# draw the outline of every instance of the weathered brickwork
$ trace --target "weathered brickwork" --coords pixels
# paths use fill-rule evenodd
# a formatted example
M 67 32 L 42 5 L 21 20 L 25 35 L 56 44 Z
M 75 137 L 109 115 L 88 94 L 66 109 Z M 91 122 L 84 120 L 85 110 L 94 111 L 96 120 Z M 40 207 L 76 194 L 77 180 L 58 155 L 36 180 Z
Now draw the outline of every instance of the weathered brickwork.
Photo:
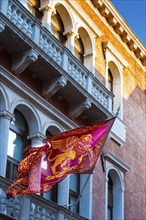
M 128 125 L 126 139 L 126 143 L 123 147 L 119 147 L 116 143 L 111 140 L 107 142 L 104 150 L 109 150 L 115 154 L 119 158 L 124 162 L 130 166 L 130 171 L 125 174 L 125 196 L 124 205 L 125 219 L 131 220 L 146 219 L 146 206 L 145 202 L 146 182 L 146 163 L 145 165 L 146 157 L 146 141 L 145 137 L 146 127 L 146 111 L 145 113 L 146 107 L 145 84 L 146 80 L 146 74 L 135 60 L 108 28 L 104 24 L 101 20 L 89 6 L 86 2 L 82 1 L 78 1 L 84 10 L 92 20 L 93 20 L 103 33 L 102 37 L 96 39 L 96 49 L 97 53 L 96 62 L 96 70 L 100 73 L 102 77 L 105 77 L 105 62 L 102 50 L 102 41 L 110 41 L 120 54 L 128 61 L 129 65 L 127 68 L 123 69 L 123 103 L 124 107 L 123 110 L 124 122 Z M 101 168 L 99 160 L 98 165 L 95 170 L 94 176 L 93 193 L 93 220 L 97 219 L 100 220 L 104 219 L 104 203 L 105 181 L 104 174 Z

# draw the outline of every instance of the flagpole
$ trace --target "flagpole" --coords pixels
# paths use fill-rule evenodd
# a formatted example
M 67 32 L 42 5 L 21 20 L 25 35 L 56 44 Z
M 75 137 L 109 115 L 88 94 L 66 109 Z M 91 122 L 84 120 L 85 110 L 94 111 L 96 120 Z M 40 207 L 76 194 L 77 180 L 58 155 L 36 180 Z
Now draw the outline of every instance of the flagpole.
M 102 151 L 103 151 L 102 149 L 100 156 L 102 168 L 103 172 L 105 172 L 104 161 Z M 119 114 L 120 108 L 120 106 L 119 106 L 116 113 L 114 122 L 113 123 L 111 126 L 111 129 L 115 121 Z M 103 147 L 105 143 L 109 136 L 109 134 L 104 141 L 103 145 Z
M 83 192 L 90 178 L 90 175 L 92 174 L 89 173 L 87 178 L 80 193 L 78 197 L 74 206 L 73 212 L 72 210 L 70 217 L 69 215 L 69 220 L 72 220 L 73 215 L 75 212 L 77 206 L 79 202 Z

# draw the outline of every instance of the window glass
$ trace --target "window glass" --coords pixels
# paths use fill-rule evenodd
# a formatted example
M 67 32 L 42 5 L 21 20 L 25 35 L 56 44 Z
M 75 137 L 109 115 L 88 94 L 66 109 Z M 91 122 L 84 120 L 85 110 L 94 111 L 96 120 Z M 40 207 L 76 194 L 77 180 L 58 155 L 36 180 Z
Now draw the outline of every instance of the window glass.
M 78 183 L 78 175 L 71 174 L 70 177 L 70 190 L 71 190 L 78 193 L 78 186 L 79 188 Z
M 43 16 L 43 12 L 42 12 L 39 10 L 40 6 L 40 1 L 38 0 L 28 0 L 28 8 L 31 14 L 37 18 L 42 21 Z
M 61 42 L 64 44 L 66 44 L 67 39 L 65 35 L 63 34 L 64 32 L 64 26 L 61 18 L 58 12 L 55 13 L 57 14 L 53 14 L 51 21 L 51 26 L 53 35 Z
M 83 63 L 84 48 L 83 43 L 79 35 L 75 40 L 74 50 L 74 54 L 78 60 L 82 63 Z
M 22 159 L 23 154 L 22 153 L 24 148 L 28 143 L 27 139 L 28 133 L 28 128 L 27 123 L 23 115 L 17 110 L 15 110 L 14 113 L 15 117 L 15 121 L 10 124 L 9 136 L 8 145 L 8 152 L 7 154 L 11 157 L 19 161 L 23 160 Z
M 111 178 L 108 174 L 108 214 L 107 212 L 108 216 L 108 220 L 113 220 L 113 183 Z
M 112 71 L 111 73 L 110 69 L 108 69 L 108 87 L 109 91 L 113 92 L 113 80 Z
M 79 190 L 80 179 L 80 175 L 76 174 L 71 174 L 70 176 L 69 193 L 69 209 L 72 211 L 76 211 L 74 212 L 79 213 L 79 202 L 77 205 L 76 203 L 78 199 L 80 191 L 79 192 L 80 188 Z

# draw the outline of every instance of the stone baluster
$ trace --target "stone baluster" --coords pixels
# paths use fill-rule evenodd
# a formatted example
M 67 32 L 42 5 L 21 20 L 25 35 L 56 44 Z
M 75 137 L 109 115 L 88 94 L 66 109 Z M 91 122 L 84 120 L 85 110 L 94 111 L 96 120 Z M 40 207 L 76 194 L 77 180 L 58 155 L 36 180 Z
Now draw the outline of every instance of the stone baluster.
M 20 202 L 18 198 L 16 197 L 14 198 L 13 209 L 13 216 L 16 218 L 14 219 L 19 219 L 20 213 Z
M 87 81 L 87 88 L 86 88 L 89 93 L 92 94 L 92 78 L 89 74 L 88 76 Z
M 28 219 L 32 220 L 36 220 L 34 218 L 34 208 L 35 210 L 34 205 L 32 202 L 30 205 L 30 213 L 28 214 L 30 214 Z
M 0 213 L 4 213 L 2 214 L 6 213 L 7 207 L 7 203 L 5 191 L 1 188 L 0 189 Z
M 35 214 L 35 218 L 36 220 L 40 220 L 40 211 L 41 209 L 39 205 L 36 205 L 34 212 Z
M 9 133 L 10 121 L 13 120 L 14 120 L 14 115 L 9 112 L 5 110 L 6 111 L 0 112 L 0 153 L 1 151 L 0 158 L 0 176 L 1 176 L 5 177 L 6 169 L 7 158 L 8 144 Z

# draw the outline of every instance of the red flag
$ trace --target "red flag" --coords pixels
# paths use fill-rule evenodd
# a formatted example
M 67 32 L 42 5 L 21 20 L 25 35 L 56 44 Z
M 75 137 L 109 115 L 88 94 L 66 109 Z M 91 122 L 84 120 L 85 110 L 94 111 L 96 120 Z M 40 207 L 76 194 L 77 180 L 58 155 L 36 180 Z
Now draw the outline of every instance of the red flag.
M 94 125 L 78 128 L 63 132 L 48 139 L 46 143 L 42 146 L 37 148 L 28 147 L 24 150 L 29 154 L 25 159 L 23 159 L 18 166 L 18 172 L 17 177 L 21 177 L 8 188 L 6 193 L 8 198 L 12 197 L 18 194 L 29 194 L 46 192 L 50 190 L 55 183 L 59 182 L 64 179 L 67 175 L 75 173 L 89 173 L 94 167 L 100 154 L 106 139 L 115 120 L 115 117 L 108 120 L 99 123 Z M 19 186 L 16 189 L 15 186 Z

